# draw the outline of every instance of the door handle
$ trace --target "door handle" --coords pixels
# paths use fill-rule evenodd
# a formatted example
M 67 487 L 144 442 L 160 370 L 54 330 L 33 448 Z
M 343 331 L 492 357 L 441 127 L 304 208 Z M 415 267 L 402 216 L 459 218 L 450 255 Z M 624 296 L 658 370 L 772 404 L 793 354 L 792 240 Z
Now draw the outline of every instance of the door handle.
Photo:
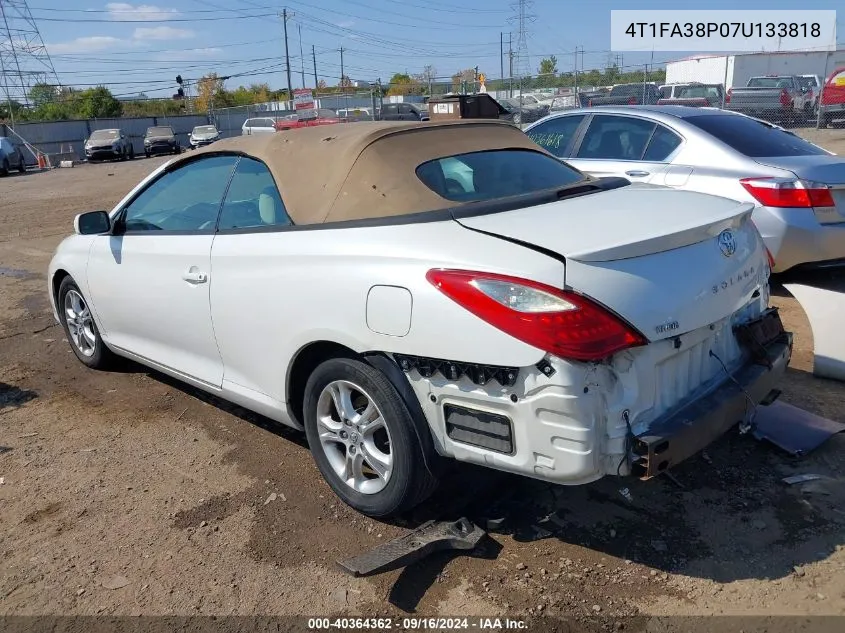
M 627 176 L 634 177 L 645 177 L 649 175 L 649 172 L 640 170 L 633 170 L 625 172 Z
M 207 275 L 202 272 L 190 270 L 183 273 L 182 278 L 186 281 L 192 283 L 205 283 L 207 280 Z

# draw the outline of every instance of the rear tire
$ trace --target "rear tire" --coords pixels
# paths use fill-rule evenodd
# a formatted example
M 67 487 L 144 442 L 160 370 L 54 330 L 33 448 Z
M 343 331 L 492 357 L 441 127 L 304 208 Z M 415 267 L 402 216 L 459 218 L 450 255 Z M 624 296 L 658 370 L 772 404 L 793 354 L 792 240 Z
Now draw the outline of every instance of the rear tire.
M 25 159 L 23 155 L 21 155 L 20 160 L 18 167 L 19 174 L 20 173 L 25 173 L 26 171 L 26 164 Z
M 71 348 L 74 353 L 83 364 L 92 369 L 104 369 L 113 363 L 115 356 L 104 343 L 91 313 L 90 305 L 75 282 L 70 276 L 66 276 L 61 282 L 57 295 L 56 303 L 61 323 Z
M 133 160 L 135 157 L 134 151 L 134 147 L 131 147 L 130 145 L 129 154 L 129 160 Z
M 411 416 L 400 395 L 385 375 L 366 363 L 348 358 L 336 358 L 324 362 L 315 369 L 306 383 L 303 412 L 306 435 L 316 464 L 327 483 L 342 501 L 363 514 L 377 518 L 387 517 L 409 509 L 420 503 L 435 490 L 437 481 L 428 471 Z

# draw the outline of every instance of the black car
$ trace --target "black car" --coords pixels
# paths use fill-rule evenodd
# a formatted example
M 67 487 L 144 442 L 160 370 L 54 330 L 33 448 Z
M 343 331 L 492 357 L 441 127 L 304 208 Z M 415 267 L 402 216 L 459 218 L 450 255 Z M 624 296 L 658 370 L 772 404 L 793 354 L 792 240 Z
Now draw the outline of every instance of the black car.
M 382 107 L 377 119 L 385 121 L 425 121 L 429 120 L 428 104 L 410 103 L 402 103 L 385 103 Z
M 500 99 L 499 102 L 509 113 L 501 118 L 508 120 L 517 125 L 533 122 L 538 120 L 549 114 L 550 109 L 548 105 L 542 106 L 529 106 L 525 104 L 520 104 L 519 97 Z
M 147 129 L 144 139 L 144 150 L 146 158 L 156 154 L 168 153 L 177 154 L 181 153 L 181 145 L 174 132 L 170 126 L 155 126 Z

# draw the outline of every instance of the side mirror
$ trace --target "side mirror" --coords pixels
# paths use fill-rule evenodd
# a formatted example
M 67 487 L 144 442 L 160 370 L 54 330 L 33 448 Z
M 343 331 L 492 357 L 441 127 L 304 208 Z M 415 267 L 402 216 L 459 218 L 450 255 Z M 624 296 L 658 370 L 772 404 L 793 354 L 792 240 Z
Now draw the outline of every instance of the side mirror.
M 77 235 L 98 235 L 108 233 L 111 228 L 111 222 L 108 213 L 104 211 L 94 211 L 76 215 L 74 221 L 74 230 Z

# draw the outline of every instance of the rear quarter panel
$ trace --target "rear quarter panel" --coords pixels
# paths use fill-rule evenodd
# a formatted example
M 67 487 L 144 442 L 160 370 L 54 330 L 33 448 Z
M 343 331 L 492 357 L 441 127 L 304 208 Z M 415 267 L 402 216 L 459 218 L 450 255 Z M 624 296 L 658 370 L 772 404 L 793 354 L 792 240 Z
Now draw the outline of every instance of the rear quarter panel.
M 351 228 L 217 235 L 212 249 L 211 308 L 217 342 L 226 368 L 224 379 L 284 401 L 285 377 L 291 362 L 302 348 L 315 341 L 332 341 L 358 352 L 381 351 L 497 365 L 525 366 L 538 362 L 545 354 L 495 329 L 449 299 L 425 279 L 428 269 L 442 267 L 492 271 L 524 277 L 562 288 L 565 266 L 559 261 L 520 246 L 470 231 L 450 221 L 365 228 Z M 404 337 L 374 332 L 367 324 L 367 300 L 372 287 L 378 285 L 408 289 L 411 296 L 410 327 Z

